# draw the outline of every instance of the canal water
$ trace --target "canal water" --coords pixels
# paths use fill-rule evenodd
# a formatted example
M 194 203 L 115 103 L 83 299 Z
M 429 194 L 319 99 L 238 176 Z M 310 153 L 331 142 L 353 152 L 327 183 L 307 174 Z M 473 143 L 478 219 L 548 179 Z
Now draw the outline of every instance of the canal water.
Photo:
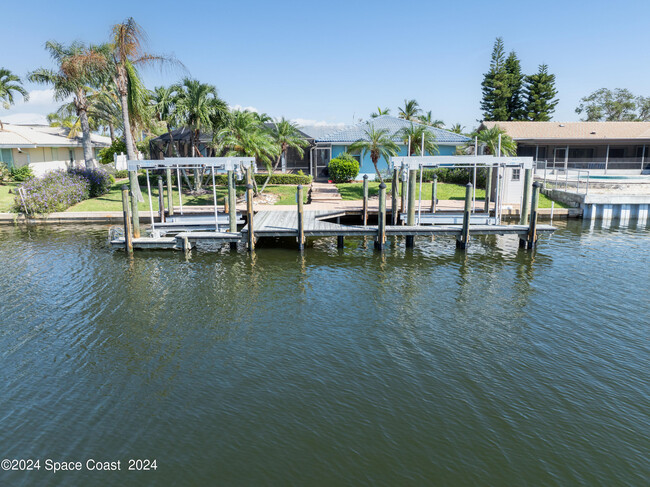
M 293 248 L 261 247 L 253 257 L 242 251 L 196 252 L 188 259 L 180 252 L 138 252 L 132 260 L 106 246 L 106 228 L 59 227 L 0 228 L 0 457 L 40 460 L 39 471 L 0 471 L 0 485 L 647 485 L 650 474 L 650 235 L 646 228 L 586 226 L 581 222 L 559 222 L 559 232 L 541 239 L 536 253 L 518 250 L 516 237 L 490 237 L 475 241 L 467 255 L 456 251 L 452 239 L 418 239 L 412 252 L 393 242 L 382 256 L 360 240 L 350 240 L 342 251 L 331 238 L 316 241 L 302 256 Z M 44 469 L 46 461 L 83 462 L 81 472 L 54 472 Z M 89 471 L 86 461 L 120 463 L 121 472 Z M 156 470 L 128 472 L 129 460 L 146 460 L 155 461 Z

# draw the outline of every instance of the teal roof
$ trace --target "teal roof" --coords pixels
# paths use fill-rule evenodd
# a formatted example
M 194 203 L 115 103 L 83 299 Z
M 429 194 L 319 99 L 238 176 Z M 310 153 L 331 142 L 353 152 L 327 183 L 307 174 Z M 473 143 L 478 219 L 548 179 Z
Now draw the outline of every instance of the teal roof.
M 316 139 L 316 142 L 342 143 L 353 142 L 360 140 L 367 140 L 366 131 L 371 123 L 377 130 L 385 130 L 390 134 L 395 134 L 404 127 L 408 127 L 412 124 L 417 126 L 422 124 L 386 115 L 382 115 L 364 122 L 332 132 L 326 135 Z M 436 143 L 441 144 L 459 145 L 464 144 L 470 141 L 468 137 L 442 129 L 426 126 L 429 132 L 433 133 L 436 139 Z M 394 136 L 394 142 L 401 142 L 401 138 Z

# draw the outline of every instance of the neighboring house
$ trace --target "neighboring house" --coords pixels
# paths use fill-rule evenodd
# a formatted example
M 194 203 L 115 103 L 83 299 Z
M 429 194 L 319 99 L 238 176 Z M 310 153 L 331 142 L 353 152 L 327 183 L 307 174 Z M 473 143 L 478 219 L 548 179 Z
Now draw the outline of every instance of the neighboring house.
M 6 164 L 10 168 L 16 168 L 28 165 L 37 177 L 55 169 L 64 169 L 74 166 L 81 166 L 85 164 L 83 154 L 81 135 L 74 138 L 67 138 L 68 129 L 43 125 L 19 125 L 4 123 L 0 133 L 0 161 Z M 110 146 L 111 138 L 94 134 L 90 134 L 95 152 L 95 158 L 99 149 Z
M 498 125 L 517 142 L 517 155 L 533 157 L 538 162 L 546 161 L 548 168 L 575 169 L 584 169 L 596 172 L 618 171 L 638 173 L 650 169 L 650 122 L 530 122 L 524 121 L 504 122 L 488 121 L 481 123 L 480 130 Z
M 365 133 L 371 123 L 376 130 L 386 130 L 388 134 L 393 135 L 393 139 L 399 147 L 399 151 L 397 155 L 406 156 L 408 150 L 407 146 L 397 134 L 403 128 L 418 123 L 386 115 L 383 115 L 358 124 L 340 129 L 327 135 L 321 136 L 316 139 L 316 144 L 311 150 L 311 174 L 321 176 L 331 159 L 336 158 L 339 154 L 348 150 L 348 146 L 357 141 L 367 137 Z M 464 146 L 471 141 L 468 137 L 445 130 L 432 127 L 426 127 L 435 137 L 438 150 L 435 154 L 425 154 L 429 155 L 455 155 L 458 147 Z M 369 154 L 365 154 L 362 159 L 361 155 L 354 155 L 360 161 L 360 169 L 359 178 L 367 174 L 370 180 L 377 176 Z M 378 163 L 380 171 L 388 170 L 388 162 L 381 158 Z M 412 145 L 418 145 L 420 141 L 412 141 Z

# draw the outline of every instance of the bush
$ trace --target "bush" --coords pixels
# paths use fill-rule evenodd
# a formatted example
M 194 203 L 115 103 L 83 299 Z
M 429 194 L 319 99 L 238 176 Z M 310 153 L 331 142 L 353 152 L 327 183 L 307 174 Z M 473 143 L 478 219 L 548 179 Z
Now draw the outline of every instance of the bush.
M 79 176 L 87 180 L 90 185 L 89 194 L 91 198 L 100 196 L 109 192 L 110 189 L 116 180 L 103 169 L 73 168 L 68 170 L 68 174 Z
M 335 183 L 344 183 L 354 179 L 359 173 L 359 164 L 357 160 L 351 157 L 338 157 L 331 160 L 328 165 L 329 175 Z
M 473 182 L 473 169 L 469 168 L 446 168 L 431 169 L 425 169 L 422 176 L 423 182 L 432 182 L 435 173 L 438 177 L 438 182 L 452 184 L 466 185 L 469 182 Z M 487 170 L 483 168 L 477 168 L 477 188 L 485 188 L 486 180 Z M 383 179 L 387 182 L 392 182 L 392 173 Z M 419 169 L 418 171 L 418 182 L 419 180 Z
M 110 164 L 114 163 L 114 154 L 126 153 L 126 145 L 124 141 L 120 139 L 116 139 L 109 147 L 101 149 L 98 153 L 99 162 L 102 164 Z
M 4 163 L 0 162 L 0 182 L 2 182 L 7 181 L 11 179 L 11 172 L 7 165 Z
M 32 169 L 28 166 L 24 166 L 17 168 L 12 168 L 10 172 L 11 174 L 11 178 L 15 181 L 19 182 L 23 182 L 28 180 L 34 177 Z
M 128 170 L 118 170 L 114 172 L 114 177 L 117 179 L 122 179 L 127 178 L 129 177 Z
M 69 207 L 89 197 L 90 193 L 90 183 L 84 178 L 78 175 L 59 170 L 50 172 L 41 178 L 32 178 L 20 186 L 24 192 L 24 198 L 28 213 L 37 214 L 45 214 L 58 211 L 63 211 Z M 23 199 L 19 193 L 14 199 L 14 208 L 18 211 L 24 211 Z

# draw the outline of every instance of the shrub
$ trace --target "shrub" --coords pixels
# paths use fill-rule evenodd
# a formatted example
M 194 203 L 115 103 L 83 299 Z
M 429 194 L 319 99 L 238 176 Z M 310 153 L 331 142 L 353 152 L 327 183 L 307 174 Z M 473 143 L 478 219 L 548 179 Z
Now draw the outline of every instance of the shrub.
M 357 160 L 351 157 L 338 157 L 331 160 L 328 166 L 329 175 L 334 182 L 339 183 L 343 183 L 355 179 L 359 172 L 359 164 Z
M 117 179 L 122 179 L 127 178 L 129 177 L 128 170 L 118 170 L 114 172 L 114 177 Z
M 0 182 L 2 182 L 7 181 L 11 179 L 11 172 L 7 165 L 5 163 L 1 162 L 0 163 Z
M 98 159 L 101 164 L 110 164 L 114 163 L 114 154 L 126 153 L 126 145 L 124 141 L 120 139 L 115 139 L 111 145 L 111 146 L 101 149 L 98 153 Z
M 34 177 L 33 171 L 28 165 L 17 168 L 12 168 L 10 172 L 11 174 L 11 178 L 15 181 L 19 182 L 23 182 L 28 180 Z
M 103 169 L 71 168 L 67 173 L 74 175 L 79 176 L 87 180 L 90 185 L 89 194 L 91 198 L 99 196 L 108 193 L 112 185 L 116 180 Z
M 32 178 L 20 186 L 24 192 L 24 198 L 28 213 L 45 214 L 58 211 L 63 211 L 69 207 L 89 197 L 90 193 L 90 183 L 84 178 L 78 175 L 59 170 L 50 172 L 41 178 Z M 24 211 L 23 200 L 19 193 L 14 199 L 14 208 L 18 211 Z

